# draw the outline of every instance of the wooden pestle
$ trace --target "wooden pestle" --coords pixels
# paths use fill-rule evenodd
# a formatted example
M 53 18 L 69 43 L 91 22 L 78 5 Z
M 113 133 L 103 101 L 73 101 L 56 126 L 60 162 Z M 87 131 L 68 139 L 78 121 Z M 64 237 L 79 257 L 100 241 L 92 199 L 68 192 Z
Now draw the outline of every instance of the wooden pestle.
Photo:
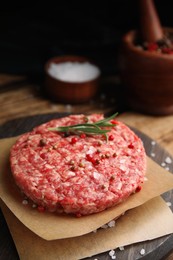
M 144 42 L 156 42 L 163 39 L 163 32 L 162 28 L 153 0 L 140 0 L 139 4 L 140 12 L 140 29 L 141 37 Z

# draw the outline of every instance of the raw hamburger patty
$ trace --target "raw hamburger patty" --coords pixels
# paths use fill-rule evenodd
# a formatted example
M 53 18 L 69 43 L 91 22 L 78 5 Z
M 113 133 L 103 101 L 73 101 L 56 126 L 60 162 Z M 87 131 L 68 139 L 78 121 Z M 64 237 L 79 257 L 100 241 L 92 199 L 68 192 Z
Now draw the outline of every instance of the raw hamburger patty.
M 61 212 L 72 213 L 78 216 L 91 214 L 102 211 L 123 201 L 131 194 L 140 189 L 140 186 L 143 182 L 146 169 L 146 154 L 141 140 L 125 125 L 115 119 L 111 121 L 115 126 L 107 133 L 108 137 L 108 142 L 104 135 L 85 136 L 85 134 L 64 136 L 64 134 L 54 131 L 50 131 L 49 128 L 53 127 L 71 125 L 86 122 L 86 115 L 72 115 L 60 119 L 56 119 L 35 128 L 30 132 L 22 135 L 12 147 L 10 157 L 12 173 L 17 184 L 24 194 L 38 205 L 42 206 L 47 210 L 51 212 Z M 88 122 L 96 122 L 104 117 L 99 114 L 94 114 L 87 117 Z

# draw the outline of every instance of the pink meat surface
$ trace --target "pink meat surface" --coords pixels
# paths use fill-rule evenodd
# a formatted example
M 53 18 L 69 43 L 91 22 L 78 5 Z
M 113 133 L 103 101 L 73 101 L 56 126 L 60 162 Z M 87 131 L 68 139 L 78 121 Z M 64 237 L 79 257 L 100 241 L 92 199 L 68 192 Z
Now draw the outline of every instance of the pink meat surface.
M 38 205 L 43 207 L 50 212 L 62 212 L 75 214 L 76 216 L 87 215 L 102 211 L 119 203 L 128 198 L 131 194 L 136 192 L 144 181 L 146 169 L 146 156 L 142 141 L 126 125 L 121 122 L 113 120 L 116 125 L 107 133 L 109 141 L 106 141 L 105 136 L 99 135 L 90 136 L 82 135 L 72 135 L 66 136 L 61 133 L 49 130 L 50 127 L 64 126 L 81 123 L 85 123 L 86 115 L 72 115 L 63 118 L 52 120 L 35 128 L 30 132 L 22 135 L 12 147 L 10 156 L 11 168 L 16 183 L 25 195 Z M 94 114 L 87 117 L 90 123 L 95 122 L 103 118 L 101 114 Z

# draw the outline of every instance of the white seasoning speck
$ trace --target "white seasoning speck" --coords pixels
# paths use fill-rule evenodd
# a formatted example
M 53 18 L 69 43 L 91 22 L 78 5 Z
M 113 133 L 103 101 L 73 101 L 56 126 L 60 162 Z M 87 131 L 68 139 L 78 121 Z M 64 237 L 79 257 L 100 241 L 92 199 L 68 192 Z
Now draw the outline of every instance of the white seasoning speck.
M 165 161 L 167 164 L 171 164 L 172 163 L 172 159 L 170 157 L 166 157 Z
M 143 247 L 140 251 L 140 254 L 143 255 L 145 254 L 145 249 Z
M 119 248 L 121 252 L 122 251 L 124 250 L 124 246 L 120 246 Z
M 23 205 L 27 205 L 28 204 L 28 200 L 24 199 L 22 202 Z
M 111 250 L 110 249 L 109 254 L 111 257 L 115 255 L 115 250 Z
M 166 165 L 165 161 L 164 163 L 163 161 L 161 164 L 162 167 L 165 167 Z
M 115 220 L 113 220 L 109 222 L 108 225 L 110 227 L 114 227 L 115 225 Z
M 109 255 L 111 256 L 114 255 L 115 251 L 114 250 L 110 250 L 112 251 L 109 251 Z
M 107 226 L 109 225 L 105 224 L 100 227 L 103 229 L 107 229 L 109 227 Z
M 170 202 L 166 202 L 167 206 L 171 207 L 172 205 L 172 203 Z
M 36 208 L 38 206 L 36 204 L 32 204 L 32 208 Z
M 116 255 L 114 255 L 110 258 L 115 259 L 116 259 Z
M 151 142 L 151 146 L 152 144 L 153 146 L 157 144 L 156 143 L 153 139 Z
M 170 170 L 169 167 L 165 167 L 165 170 L 169 171 Z
M 144 181 L 148 181 L 148 178 L 146 177 L 144 177 Z
M 150 157 L 155 157 L 155 153 L 152 152 L 150 155 L 152 156 Z

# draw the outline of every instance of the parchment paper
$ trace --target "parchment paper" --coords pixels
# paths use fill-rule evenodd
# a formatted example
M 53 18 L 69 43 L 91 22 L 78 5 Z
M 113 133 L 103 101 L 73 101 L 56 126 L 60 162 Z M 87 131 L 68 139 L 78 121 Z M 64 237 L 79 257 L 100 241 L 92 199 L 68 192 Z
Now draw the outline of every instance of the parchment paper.
M 79 236 L 87 234 L 120 215 L 124 212 L 143 204 L 153 198 L 173 188 L 173 175 L 162 168 L 148 158 L 148 164 L 147 175 L 148 181 L 143 186 L 141 191 L 133 195 L 131 195 L 127 201 L 103 212 L 79 218 L 65 215 L 60 215 L 48 213 L 40 213 L 29 205 L 22 205 L 22 198 L 12 178 L 9 166 L 9 150 L 12 144 L 15 142 L 16 138 L 8 138 L 0 141 L 0 149 L 4 152 L 0 154 L 0 197 L 7 206 L 20 221 L 29 229 L 42 238 L 49 240 L 54 240 L 59 239 Z
M 140 206 L 128 211 L 128 212 L 116 221 L 116 226 L 108 229 L 99 229 L 96 233 L 92 232 L 82 236 L 64 239 L 60 239 L 51 241 L 47 241 L 41 238 L 24 226 L 9 210 L 3 202 L 1 205 L 2 209 L 11 232 L 19 254 L 20 260 L 48 260 L 75 260 L 80 259 L 123 246 L 160 237 L 168 234 L 173 233 L 173 215 L 171 211 L 160 196 L 153 199 Z

